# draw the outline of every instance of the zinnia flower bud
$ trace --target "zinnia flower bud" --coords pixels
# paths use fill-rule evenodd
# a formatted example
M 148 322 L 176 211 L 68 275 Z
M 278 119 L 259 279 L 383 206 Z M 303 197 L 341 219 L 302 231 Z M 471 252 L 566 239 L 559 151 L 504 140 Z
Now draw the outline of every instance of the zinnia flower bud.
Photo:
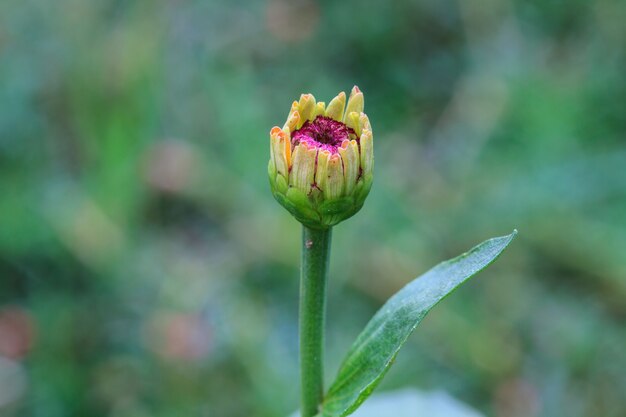
M 343 91 L 326 105 L 322 102 L 317 102 L 312 94 L 303 94 L 298 101 L 294 101 L 284 126 L 272 128 L 270 132 L 270 145 L 271 157 L 268 170 L 271 187 L 274 196 L 297 220 L 309 227 L 323 229 L 330 227 L 354 215 L 362 206 L 371 188 L 373 163 L 373 134 L 369 120 L 364 111 L 364 95 L 356 86 L 352 90 L 346 104 L 346 96 Z

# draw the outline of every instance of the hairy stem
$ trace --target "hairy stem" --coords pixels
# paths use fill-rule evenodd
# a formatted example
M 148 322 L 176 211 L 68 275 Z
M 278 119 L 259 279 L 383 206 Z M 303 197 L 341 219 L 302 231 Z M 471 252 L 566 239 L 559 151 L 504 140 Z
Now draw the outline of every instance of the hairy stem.
M 311 229 L 303 225 L 302 246 L 299 320 L 300 356 L 301 388 L 301 417 L 312 417 L 316 415 L 323 396 L 323 358 L 326 297 L 326 288 L 330 250 L 331 229 L 325 230 Z

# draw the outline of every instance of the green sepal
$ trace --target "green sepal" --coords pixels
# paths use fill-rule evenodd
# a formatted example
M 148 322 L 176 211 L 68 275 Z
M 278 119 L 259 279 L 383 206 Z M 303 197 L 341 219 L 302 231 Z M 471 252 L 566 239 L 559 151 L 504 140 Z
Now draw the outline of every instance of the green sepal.
M 282 193 L 283 195 L 287 193 L 288 187 L 289 189 L 288 183 L 284 176 L 280 174 L 276 174 L 275 186 L 275 190 L 278 192 Z
M 320 228 L 321 219 L 318 213 L 313 208 L 307 196 L 300 190 L 294 187 L 289 187 L 286 194 L 279 193 L 275 193 L 275 197 L 279 202 L 284 207 L 299 221 L 302 223 L 312 227 Z
M 293 214 L 296 210 L 295 206 L 292 202 L 288 200 L 284 194 L 279 192 L 274 192 L 273 194 L 275 198 L 282 206 Z
M 373 177 L 370 173 L 361 178 L 358 182 L 353 194 L 354 194 L 355 203 L 358 207 L 362 206 L 370 191 L 373 181 Z
M 289 187 L 286 194 L 286 198 L 290 200 L 294 205 L 304 211 L 313 211 L 313 207 L 308 197 L 303 191 L 298 188 L 294 187 Z
M 349 211 L 354 207 L 354 203 L 352 197 L 344 197 L 334 200 L 326 201 L 320 204 L 318 209 L 322 216 L 338 215 Z

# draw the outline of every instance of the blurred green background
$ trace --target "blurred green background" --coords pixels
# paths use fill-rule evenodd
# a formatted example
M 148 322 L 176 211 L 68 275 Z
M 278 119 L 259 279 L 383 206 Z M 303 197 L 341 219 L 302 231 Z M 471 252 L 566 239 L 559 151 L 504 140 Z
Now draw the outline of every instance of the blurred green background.
M 283 124 L 292 101 L 306 91 L 325 101 L 357 84 L 365 92 L 366 109 L 375 130 L 376 182 L 362 212 L 335 228 L 329 303 L 327 377 L 330 381 L 351 341 L 385 299 L 416 275 L 488 238 L 519 229 L 521 235 L 499 261 L 436 308 L 410 340 L 380 390 L 409 386 L 445 390 L 490 417 L 626 416 L 626 3 L 620 0 L 354 1 L 238 1 L 1 0 L 0 11 L 0 415 L 44 417 L 93 416 L 284 416 L 297 408 L 297 283 L 300 228 L 271 197 L 266 176 L 270 127 Z

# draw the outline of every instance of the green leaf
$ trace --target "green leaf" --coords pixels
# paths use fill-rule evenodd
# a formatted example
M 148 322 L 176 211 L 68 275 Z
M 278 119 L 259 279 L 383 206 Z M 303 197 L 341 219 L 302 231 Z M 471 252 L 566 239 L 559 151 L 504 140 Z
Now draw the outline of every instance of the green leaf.
M 355 411 L 359 406 L 373 391 L 392 364 L 399 350 L 415 328 L 436 304 L 455 290 L 458 286 L 493 262 L 515 237 L 517 230 L 510 235 L 491 239 L 484 242 L 458 257 L 442 263 L 411 282 L 389 299 L 385 305 L 377 312 L 353 344 L 323 402 L 321 416 L 326 417 L 344 417 Z

